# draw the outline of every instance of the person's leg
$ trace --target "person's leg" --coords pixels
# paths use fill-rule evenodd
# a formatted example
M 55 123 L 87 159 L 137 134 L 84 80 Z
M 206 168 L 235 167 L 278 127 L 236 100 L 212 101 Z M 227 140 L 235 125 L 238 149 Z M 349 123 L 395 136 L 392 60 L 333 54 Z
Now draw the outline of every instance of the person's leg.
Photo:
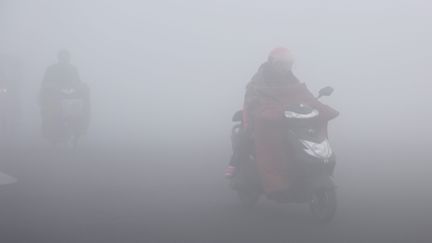
M 246 162 L 249 158 L 251 144 L 250 137 L 248 133 L 242 129 L 239 132 L 235 134 L 236 137 L 233 142 L 233 153 L 231 157 L 230 162 L 225 172 L 225 176 L 229 178 L 230 177 L 234 176 L 236 168 L 237 168 L 240 163 L 242 163 Z

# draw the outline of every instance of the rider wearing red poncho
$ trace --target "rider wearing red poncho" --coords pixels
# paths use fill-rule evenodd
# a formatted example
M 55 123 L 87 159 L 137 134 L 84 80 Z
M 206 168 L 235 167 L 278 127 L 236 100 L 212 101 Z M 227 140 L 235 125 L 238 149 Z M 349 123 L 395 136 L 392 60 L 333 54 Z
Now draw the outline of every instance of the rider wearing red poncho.
M 243 115 L 243 125 L 249 136 L 253 141 L 253 147 L 255 150 L 257 167 L 264 191 L 268 194 L 286 189 L 289 185 L 290 179 L 295 171 L 288 155 L 290 154 L 283 142 L 283 133 L 280 132 L 283 127 L 283 116 L 285 107 L 288 105 L 301 102 L 312 106 L 319 110 L 321 119 L 328 121 L 337 116 L 338 112 L 331 108 L 319 102 L 307 88 L 305 84 L 299 81 L 292 71 L 294 60 L 289 50 L 285 48 L 276 48 L 269 54 L 268 61 L 261 65 L 259 69 L 247 86 L 244 102 Z M 235 173 L 235 166 L 236 160 L 241 160 L 243 155 L 241 150 L 237 155 L 235 150 L 231 163 L 226 172 L 226 176 L 229 177 Z

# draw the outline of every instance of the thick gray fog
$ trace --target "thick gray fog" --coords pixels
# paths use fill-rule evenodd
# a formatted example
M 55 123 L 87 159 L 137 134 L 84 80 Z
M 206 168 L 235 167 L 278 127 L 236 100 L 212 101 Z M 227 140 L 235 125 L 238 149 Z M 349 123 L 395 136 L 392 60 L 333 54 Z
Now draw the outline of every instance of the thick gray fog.
M 191 169 L 190 174 L 160 173 L 164 181 L 177 181 L 184 177 L 219 190 L 224 204 L 235 204 L 235 195 L 231 195 L 223 179 L 223 168 L 228 162 L 231 151 L 230 136 L 232 114 L 242 106 L 246 84 L 273 48 L 283 46 L 291 50 L 295 57 L 294 73 L 314 92 L 327 85 L 335 88 L 334 94 L 322 100 L 342 113 L 330 125 L 330 137 L 339 156 L 336 180 L 344 193 L 340 193 L 342 209 L 333 228 L 357 236 L 365 236 L 348 227 L 344 222 L 356 222 L 356 216 L 366 212 L 380 212 L 382 208 L 394 207 L 402 218 L 410 218 L 414 222 L 423 213 L 406 210 L 411 207 L 431 212 L 430 184 L 431 160 L 427 153 L 432 140 L 431 75 L 432 60 L 431 3 L 425 0 L 379 0 L 345 1 L 341 0 L 271 1 L 208 1 L 190 0 L 186 1 L 42 0 L 0 0 L 0 59 L 15 63 L 20 102 L 17 140 L 20 152 L 35 146 L 43 150 L 34 152 L 42 158 L 49 157 L 49 144 L 42 139 L 38 95 L 45 69 L 56 62 L 57 51 L 64 48 L 68 49 L 83 81 L 87 83 L 91 91 L 91 124 L 87 135 L 80 146 L 88 153 L 93 148 L 101 147 L 96 157 L 113 147 L 136 148 L 142 152 L 150 149 L 174 156 L 182 149 L 183 160 L 166 162 L 166 166 L 182 172 Z M 122 188 L 127 191 L 139 190 L 138 169 L 150 170 L 153 162 L 142 159 L 139 166 L 131 162 L 119 163 L 110 159 L 105 165 L 115 170 L 129 164 L 136 180 L 130 189 L 125 181 Z M 26 182 L 28 162 L 9 161 L 3 170 Z M 420 229 L 425 229 L 431 226 L 430 214 L 419 220 Z M 128 180 L 127 169 L 118 169 L 118 181 Z M 44 170 L 56 174 L 59 166 L 44 165 Z M 78 166 L 88 171 L 101 169 L 91 164 Z M 393 217 L 382 218 L 383 225 L 395 217 L 392 210 L 387 212 Z M 387 231 L 398 231 L 402 224 L 391 227 Z M 206 153 L 213 158 L 200 164 Z M 368 220 L 365 215 L 361 225 L 367 228 Z M 192 198 L 202 193 L 189 192 Z M 215 210 L 217 203 L 213 202 L 210 210 Z M 351 208 L 359 209 L 348 216 Z M 150 186 L 152 193 L 159 188 Z M 365 238 L 371 242 L 379 238 Z M 141 157 L 131 156 L 137 162 Z
M 431 6 L 424 1 L 364 1 L 357 3 L 342 1 L 311 1 L 295 2 L 279 1 L 263 2 L 220 1 L 216 3 L 201 1 L 167 1 L 155 2 L 125 1 L 120 4 L 116 1 L 2 1 L 1 12 L 2 52 L 17 57 L 24 67 L 23 84 L 26 95 L 26 126 L 35 130 L 38 116 L 32 103 L 46 67 L 54 62 L 58 50 L 65 47 L 71 51 L 73 63 L 78 67 L 82 79 L 91 86 L 94 105 L 92 136 L 112 140 L 121 137 L 128 139 L 149 138 L 194 139 L 214 140 L 216 136 L 226 133 L 231 113 L 241 106 L 245 85 L 273 47 L 282 46 L 290 48 L 297 58 L 295 73 L 314 91 L 325 85 L 334 85 L 338 94 L 327 101 L 338 108 L 343 114 L 337 125 L 341 131 L 369 139 L 373 136 L 392 135 L 394 128 L 400 128 L 405 135 L 415 137 L 429 130 L 418 124 L 426 125 L 430 119 L 428 84 L 430 77 L 431 35 L 428 29 L 430 20 L 429 11 Z M 417 129 L 407 131 L 411 124 Z M 422 119 L 417 119 L 420 112 Z

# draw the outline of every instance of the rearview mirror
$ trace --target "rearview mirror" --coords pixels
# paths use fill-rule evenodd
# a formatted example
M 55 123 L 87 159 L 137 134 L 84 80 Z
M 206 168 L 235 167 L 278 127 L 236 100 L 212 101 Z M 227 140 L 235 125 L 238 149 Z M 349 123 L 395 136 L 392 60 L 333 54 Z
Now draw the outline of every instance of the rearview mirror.
M 319 95 L 318 98 L 325 96 L 329 96 L 333 93 L 334 89 L 332 87 L 328 86 L 324 88 L 323 88 L 319 91 Z

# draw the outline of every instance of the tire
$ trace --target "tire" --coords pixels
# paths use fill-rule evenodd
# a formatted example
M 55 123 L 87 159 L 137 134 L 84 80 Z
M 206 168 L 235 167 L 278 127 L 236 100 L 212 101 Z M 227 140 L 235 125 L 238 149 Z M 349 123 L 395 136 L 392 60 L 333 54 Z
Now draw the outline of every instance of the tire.
M 318 191 L 313 195 L 313 199 L 310 203 L 310 209 L 313 217 L 317 222 L 322 223 L 327 223 L 331 221 L 334 217 L 336 212 L 337 206 L 337 196 L 336 191 L 337 190 L 334 189 L 330 190 L 322 190 Z
M 258 202 L 260 198 L 260 194 L 258 191 L 254 190 L 238 190 L 237 193 L 239 197 L 239 199 L 243 207 L 248 208 L 253 208 Z

